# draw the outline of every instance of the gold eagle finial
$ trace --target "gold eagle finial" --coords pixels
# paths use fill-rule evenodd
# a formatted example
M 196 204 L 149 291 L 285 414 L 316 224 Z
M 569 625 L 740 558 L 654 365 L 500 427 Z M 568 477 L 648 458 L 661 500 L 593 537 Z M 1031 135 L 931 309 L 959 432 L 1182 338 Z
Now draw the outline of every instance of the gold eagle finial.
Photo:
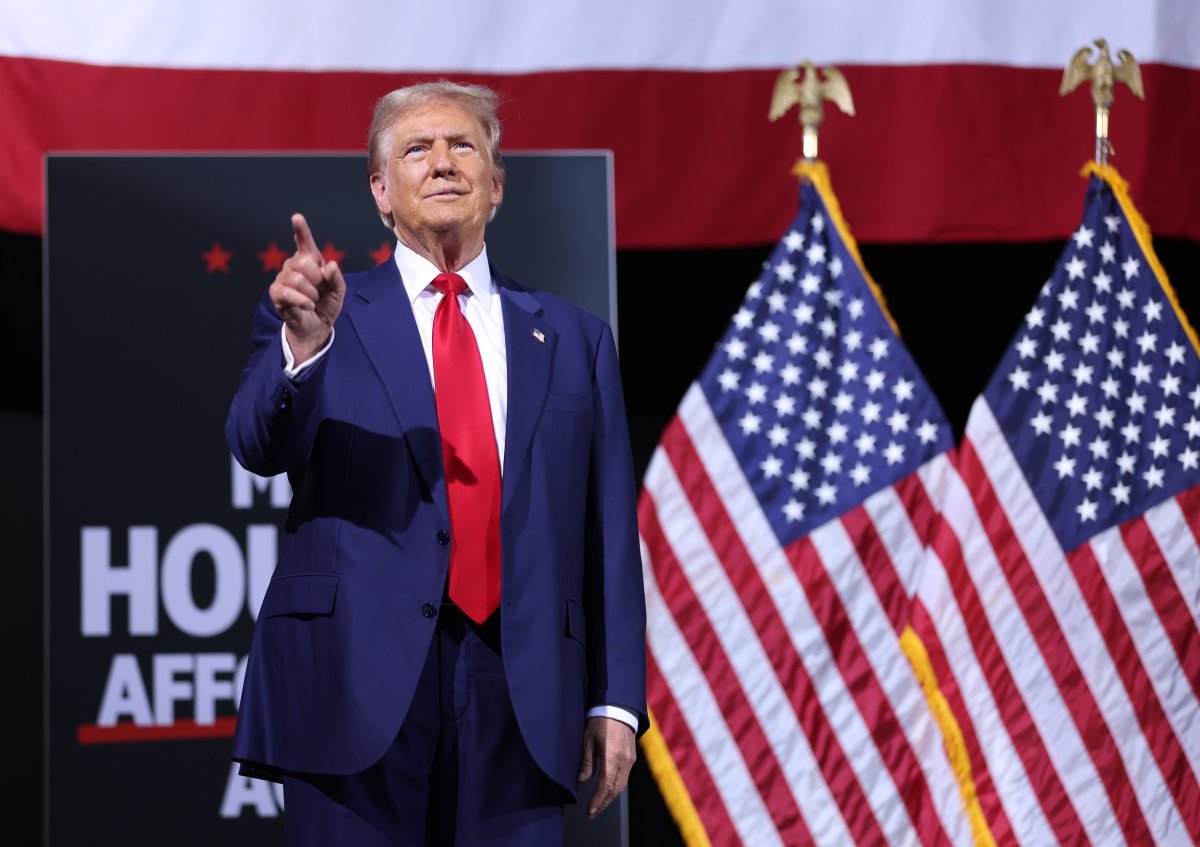
M 796 67 L 784 70 L 776 80 L 769 112 L 769 119 L 774 121 L 783 116 L 796 104 L 800 105 L 800 121 L 803 127 L 803 155 L 806 160 L 815 160 L 817 156 L 817 134 L 824 115 L 823 100 L 831 100 L 845 113 L 852 116 L 855 112 L 848 84 L 840 71 L 832 66 L 822 69 L 825 79 L 821 80 L 812 62 L 806 60 Z
M 1112 148 L 1108 138 L 1108 117 L 1114 101 L 1114 84 L 1120 82 L 1126 84 L 1139 99 L 1145 99 L 1140 69 L 1134 57 L 1126 50 L 1117 50 L 1120 65 L 1113 65 L 1106 39 L 1098 38 L 1093 41 L 1097 49 L 1097 57 L 1094 63 L 1090 61 L 1092 48 L 1085 46 L 1076 52 L 1066 66 L 1060 88 L 1060 96 L 1064 96 L 1075 89 L 1084 81 L 1090 79 L 1092 99 L 1096 112 L 1096 162 L 1104 165 Z

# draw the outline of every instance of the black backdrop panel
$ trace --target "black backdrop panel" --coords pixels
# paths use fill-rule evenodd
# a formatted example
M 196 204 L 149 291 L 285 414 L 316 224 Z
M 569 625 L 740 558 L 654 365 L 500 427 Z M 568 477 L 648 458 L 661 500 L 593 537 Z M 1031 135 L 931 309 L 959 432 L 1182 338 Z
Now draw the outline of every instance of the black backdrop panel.
M 53 156 L 47 158 L 46 297 L 47 569 L 47 828 L 51 844 L 191 845 L 280 843 L 280 797 L 268 783 L 240 778 L 228 758 L 242 666 L 256 611 L 274 562 L 280 524 L 289 495 L 285 481 L 255 480 L 233 463 L 222 434 L 226 411 L 250 348 L 249 334 L 256 303 L 292 244 L 290 213 L 304 211 L 319 245 L 349 270 L 367 269 L 388 254 L 393 239 L 373 211 L 362 156 Z M 505 203 L 487 237 L 492 263 L 524 282 L 562 294 L 605 318 L 616 317 L 611 217 L 611 158 L 607 153 L 510 155 Z M 617 838 L 621 810 L 589 829 L 584 840 Z

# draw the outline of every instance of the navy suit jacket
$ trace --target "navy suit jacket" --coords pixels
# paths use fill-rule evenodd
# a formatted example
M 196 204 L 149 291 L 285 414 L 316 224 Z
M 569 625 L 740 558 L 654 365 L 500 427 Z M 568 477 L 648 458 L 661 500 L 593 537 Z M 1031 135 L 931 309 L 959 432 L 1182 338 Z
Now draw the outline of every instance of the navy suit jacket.
M 334 342 L 325 356 L 294 380 L 284 375 L 280 317 L 265 296 L 256 315 L 254 352 L 243 374 L 225 426 L 229 444 L 241 465 L 260 476 L 288 472 L 293 495 L 274 575 L 261 605 L 242 693 L 234 754 L 248 773 L 271 777 L 283 772 L 350 774 L 379 761 L 405 717 L 431 641 L 447 575 L 449 521 L 433 389 L 411 307 L 394 261 L 350 276 Z M 603 321 L 551 295 L 529 289 L 493 272 L 502 302 L 507 349 L 508 399 L 501 521 L 502 551 L 501 640 L 514 711 L 528 749 L 544 771 L 573 795 L 587 707 L 615 704 L 637 714 L 645 729 L 645 611 L 636 523 L 635 486 L 617 359 L 610 328 Z

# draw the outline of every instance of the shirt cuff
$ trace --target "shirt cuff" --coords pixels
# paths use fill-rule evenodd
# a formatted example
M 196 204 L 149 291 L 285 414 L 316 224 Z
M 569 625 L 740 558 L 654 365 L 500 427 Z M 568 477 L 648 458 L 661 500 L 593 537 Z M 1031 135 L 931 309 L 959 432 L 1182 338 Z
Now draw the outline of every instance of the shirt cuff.
M 286 324 L 281 330 L 282 349 L 284 358 L 284 373 L 289 379 L 294 379 L 318 361 L 331 347 L 335 334 L 335 329 L 331 327 L 330 337 L 326 344 L 311 358 L 296 366 L 294 355 L 290 348 L 286 336 Z
M 638 719 L 636 715 L 623 708 L 612 705 L 601 705 L 589 709 L 586 714 L 586 718 L 599 717 L 606 717 L 618 720 L 627 725 L 633 730 L 636 736 L 638 729 Z

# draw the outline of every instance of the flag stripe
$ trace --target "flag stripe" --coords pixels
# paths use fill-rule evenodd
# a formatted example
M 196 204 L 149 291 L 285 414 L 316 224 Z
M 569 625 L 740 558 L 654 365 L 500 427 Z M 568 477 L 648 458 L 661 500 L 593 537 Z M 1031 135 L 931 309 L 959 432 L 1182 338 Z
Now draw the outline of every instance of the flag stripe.
M 1016 535 L 968 435 L 959 451 L 959 469 L 969 489 L 987 536 L 995 550 L 1003 552 L 999 563 L 1023 618 L 1024 630 L 1033 641 L 1047 670 L 1057 686 L 1060 699 L 1079 733 L 1079 739 L 1096 769 L 1088 777 L 1098 776 L 1111 807 L 1107 811 L 1094 804 L 1081 780 L 1085 772 L 1071 756 L 1056 762 L 1079 804 L 1091 811 L 1083 815 L 1086 824 L 1111 814 L 1131 844 L 1149 843 L 1151 837 L 1115 742 L 1091 689 L 1081 684 L 1082 672 L 1070 651 L 1060 647 L 1072 639 L 1069 630 L 1056 619 L 1051 599 L 1042 589 L 1036 572 Z M 1027 703 L 1037 684 L 1031 681 L 1025 688 Z M 1042 732 L 1056 731 L 1046 724 Z M 1012 477 L 998 477 L 1010 482 Z
M 922 711 L 924 698 L 909 671 L 896 639 L 872 594 L 860 590 L 866 579 L 860 568 L 829 572 L 827 562 L 857 563 L 839 521 L 832 522 L 811 533 L 815 546 L 824 548 L 812 567 L 796 564 L 798 552 L 808 541 L 796 542 L 785 551 L 804 594 L 791 599 L 779 589 L 784 582 L 765 565 L 781 557 L 778 545 L 724 440 L 713 436 L 720 431 L 700 390 L 692 389 L 680 405 L 680 418 L 691 438 L 680 438 L 680 459 L 673 460 L 680 469 L 701 462 L 714 489 L 693 495 L 698 503 L 717 496 L 723 504 L 722 516 L 735 523 L 740 537 L 752 549 L 740 551 L 763 569 L 761 586 L 774 593 L 776 609 L 808 608 L 817 620 L 824 638 L 809 637 L 803 620 L 789 613 L 790 631 L 800 638 L 796 648 L 806 666 L 823 669 L 811 683 L 840 739 L 842 749 L 860 751 L 850 762 L 869 797 L 886 831 L 898 833 L 913 824 L 897 811 L 896 782 L 914 796 L 904 797 L 909 813 L 930 808 L 929 786 L 917 778 L 920 770 L 905 733 L 901 733 L 896 708 L 911 723 L 927 717 Z M 918 830 L 927 844 L 946 840 L 938 819 L 919 819 Z M 876 756 L 876 749 L 894 764 L 890 772 L 893 782 L 880 782 L 882 762 Z M 946 817 L 961 818 L 961 810 L 943 803 Z M 947 764 L 938 771 L 946 785 L 954 779 Z M 664 446 L 674 444 L 679 434 L 669 429 L 663 439 Z M 851 693 L 859 709 L 847 709 L 847 693 Z M 876 746 L 863 742 L 870 727 Z M 889 730 L 880 734 L 876 722 L 887 724 Z M 868 499 L 889 497 L 885 489 Z M 829 659 L 819 655 L 838 645 Z M 857 817 L 847 810 L 847 821 Z M 822 615 L 831 606 L 836 612 Z M 750 591 L 747 603 L 757 595 Z M 832 670 L 835 662 L 842 674 Z M 839 579 L 836 588 L 830 578 Z
M 1200 485 L 1187 490 L 1148 511 L 1145 518 L 1156 542 L 1163 551 L 1174 581 L 1194 626 L 1200 630 L 1200 541 L 1195 534 L 1200 527 Z
M 976 843 L 972 836 L 974 827 L 987 825 L 985 820 L 975 820 L 983 813 L 976 800 L 970 808 L 963 806 L 975 793 L 969 773 L 958 774 L 959 765 L 951 763 L 949 747 L 943 745 L 942 735 L 934 730 L 930 721 L 954 720 L 953 715 L 934 714 L 922 681 L 921 698 L 909 698 L 908 680 L 899 681 L 884 671 L 882 679 L 920 764 L 943 826 L 954 843 Z M 903 568 L 911 573 L 907 581 L 915 589 L 916 564 L 922 560 L 936 514 L 922 480 L 923 475 L 940 481 L 950 470 L 946 455 L 941 453 L 915 473 L 867 498 L 862 506 L 886 551 L 895 572 Z M 904 628 L 908 630 L 916 598 L 909 598 Z M 911 665 L 913 658 L 901 632 L 901 648 Z M 949 795 L 950 786 L 957 786 L 962 800 Z M 874 666 L 889 660 L 873 657 Z M 908 637 L 918 638 L 911 630 Z M 909 596 L 903 586 L 897 588 Z M 970 768 L 969 754 L 965 765 Z
M 992 774 L 987 768 L 971 716 L 936 629 L 922 601 L 917 597 L 912 606 L 912 625 L 924 648 L 937 682 L 939 691 L 946 703 L 963 739 L 963 746 L 970 772 L 961 776 L 965 782 L 969 776 L 969 784 L 960 784 L 960 792 L 969 791 L 975 795 L 990 835 L 996 843 L 1005 844 L 1013 842 L 1013 832 L 998 793 L 993 790 Z M 989 714 L 994 718 L 998 717 L 993 703 Z M 1037 818 L 1044 824 L 1039 814 Z
M 1096 561 L 1104 563 L 1103 584 L 1109 585 L 1116 609 L 1129 632 L 1134 651 L 1130 658 L 1136 657 L 1153 685 L 1151 690 L 1135 684 L 1129 694 L 1137 705 L 1144 698 L 1158 697 L 1155 702 L 1175 729 L 1175 736 L 1190 763 L 1193 774 L 1200 773 L 1200 735 L 1192 729 L 1196 716 L 1200 714 L 1200 706 L 1192 688 L 1180 678 L 1182 672 L 1176 655 L 1170 645 L 1136 566 L 1118 528 L 1114 527 L 1094 537 L 1088 544 Z M 1164 768 L 1164 777 L 1170 773 L 1170 768 Z
M 1121 610 L 1113 598 L 1095 551 L 1105 549 L 1104 543 L 1098 538 L 1068 554 L 1067 561 L 1080 584 L 1090 587 L 1085 596 L 1091 613 L 1098 625 L 1126 693 L 1130 698 L 1140 728 L 1152 757 L 1144 757 L 1143 761 L 1156 763 L 1160 774 L 1149 779 L 1155 786 L 1161 782 L 1170 792 L 1179 811 L 1187 820 L 1183 821 L 1194 838 L 1197 833 L 1197 817 L 1200 813 L 1200 792 L 1192 769 L 1196 763 L 1189 761 L 1156 693 L 1156 686 L 1142 663 L 1154 656 L 1139 656 Z M 1116 557 L 1111 550 L 1102 556 L 1111 566 Z M 1153 791 L 1144 801 L 1149 809 L 1155 804 Z M 1108 540 L 1115 544 L 1119 536 L 1114 532 Z M 1135 782 L 1141 782 L 1145 775 L 1135 774 Z
M 1001 643 L 1014 647 L 1015 637 L 1006 628 L 994 627 L 980 594 L 999 600 L 1006 593 L 995 557 L 982 532 L 978 515 L 970 505 L 970 493 L 957 473 L 950 479 L 943 514 L 947 525 L 934 534 L 932 550 L 943 567 L 927 567 L 921 583 L 921 602 L 934 618 L 940 642 L 950 661 L 969 712 L 993 778 L 1002 787 L 1001 800 L 1012 805 L 1008 815 L 1024 844 L 1049 843 L 1039 836 L 1047 826 L 1053 830 L 1053 843 L 1071 843 L 1085 828 L 1052 761 L 1045 737 L 1039 731 L 1012 674 L 1022 666 L 1010 662 Z M 1031 804 L 1039 805 L 1044 819 L 1032 814 Z M 1024 773 L 1016 773 L 1012 765 L 1019 761 Z M 1005 620 L 1017 618 L 1005 609 Z
M 1177 657 L 1184 679 L 1190 683 L 1193 693 L 1200 697 L 1200 637 L 1162 552 L 1145 521 L 1139 518 L 1128 522 L 1120 527 L 1121 536 L 1142 579 L 1147 596 L 1153 605 L 1165 634 Z
M 657 709 L 650 712 L 651 727 L 642 738 L 642 744 L 649 766 L 661 788 L 666 804 L 674 817 L 688 847 L 708 847 L 712 844 L 734 844 L 737 835 L 696 741 L 656 661 L 653 649 L 647 649 L 647 683 L 648 699 L 657 704 Z M 663 743 L 661 749 L 654 747 L 649 735 L 656 732 Z M 670 770 L 671 785 L 665 785 L 664 769 Z M 669 758 L 669 762 L 659 761 L 659 755 Z M 663 721 L 670 730 L 664 732 Z
M 820 624 L 826 643 L 832 647 L 834 659 L 847 688 L 865 721 L 873 741 L 894 784 L 886 787 L 889 794 L 899 788 L 909 816 L 924 844 L 940 844 L 949 840 L 933 812 L 929 792 L 907 739 L 865 653 L 865 643 L 871 643 L 870 635 L 860 639 L 824 562 L 848 559 L 852 546 L 848 538 L 838 545 L 826 538 L 823 544 L 816 541 L 816 536 L 832 534 L 823 526 L 809 536 L 789 546 L 786 551 Z M 912 825 L 906 819 L 904 826 Z
M 892 563 L 891 558 L 864 504 L 852 509 L 841 517 L 841 521 L 849 537 L 850 545 L 859 555 L 864 570 L 874 588 L 876 596 L 894 632 L 898 636 L 908 621 L 909 597 Z
M 944 454 L 932 460 L 916 474 L 909 475 L 892 486 L 890 496 L 909 518 L 908 522 L 896 522 L 894 534 L 884 533 L 880 537 L 889 552 L 894 571 L 901 584 L 900 589 L 910 600 L 915 596 L 917 579 L 920 573 L 921 552 L 928 543 L 937 513 L 922 480 L 925 475 L 939 476 L 946 472 L 947 461 Z M 877 527 L 884 523 L 881 512 L 890 507 L 884 500 L 873 496 L 865 502 L 866 510 Z
M 660 591 L 662 576 L 645 579 L 648 621 L 648 644 L 653 658 L 672 695 L 669 700 L 677 704 L 687 730 L 685 734 L 667 728 L 665 736 L 673 750 L 682 750 L 690 735 L 704 761 L 703 772 L 711 776 L 741 843 L 770 845 L 782 844 L 768 810 L 749 770 L 749 762 L 764 766 L 763 757 L 747 757 L 747 746 L 757 741 L 758 750 L 764 747 L 761 738 L 747 739 L 736 724 L 731 724 L 725 712 L 731 698 L 722 690 L 719 704 L 712 682 L 707 654 L 696 654 L 668 607 L 666 597 Z M 656 535 L 663 546 L 653 504 L 648 497 L 643 496 L 639 505 L 639 526 L 643 534 L 643 562 L 653 562 L 646 534 Z M 720 822 L 708 819 L 705 803 L 697 803 L 712 837 L 720 832 Z M 693 621 L 691 629 L 705 629 L 704 617 L 692 608 L 688 617 Z M 664 575 L 685 582 L 677 568 L 664 563 Z M 668 720 L 668 700 L 653 704 L 663 720 Z M 773 761 L 769 750 L 765 756 Z M 672 585 L 671 592 L 681 589 Z
M 857 781 L 843 777 L 851 772 L 837 737 L 831 728 L 826 714 L 821 709 L 805 709 L 806 701 L 814 689 L 814 682 L 796 649 L 775 605 L 765 601 L 769 596 L 758 570 L 750 559 L 720 499 L 705 471 L 705 465 L 685 430 L 681 419 L 677 417 L 664 432 L 661 443 L 671 462 L 706 534 L 718 552 L 718 558 L 766 650 L 763 668 L 771 668 L 785 691 L 791 692 L 791 719 L 797 731 L 802 730 L 814 753 L 808 766 L 819 768 L 833 794 L 832 799 L 857 843 L 882 842 L 884 838 L 877 819 Z M 797 785 L 797 796 L 802 804 L 809 786 Z
M 1187 568 L 1181 568 L 1182 575 L 1177 574 L 1177 581 L 1187 588 L 1185 595 L 1194 620 L 1200 622 L 1200 556 L 1188 559 L 1180 559 L 1179 561 L 1187 564 Z M 1196 486 L 1177 495 L 1177 500 L 1195 544 L 1200 545 L 1200 486 Z
M 1184 827 L 1175 803 L 1159 801 L 1170 795 L 1161 769 L 1147 766 L 1155 760 L 1140 727 L 1134 704 L 1154 695 L 1153 691 L 1130 691 L 1121 683 L 1122 676 L 1097 621 L 1090 613 L 1085 594 L 1106 592 L 1113 581 L 1113 598 L 1121 598 L 1122 614 L 1134 622 L 1144 644 L 1154 643 L 1144 625 L 1157 621 L 1135 568 L 1114 568 L 1111 554 L 1099 555 L 1098 545 L 1105 533 L 1090 540 L 1099 561 L 1109 560 L 1103 579 L 1098 575 L 1077 579 L 1069 566 L 1058 541 L 1040 509 L 1027 509 L 1034 497 L 1004 437 L 996 429 L 995 420 L 987 403 L 979 403 L 973 412 L 961 454 L 970 453 L 959 465 L 977 464 L 973 474 L 982 478 L 981 488 L 994 500 L 1001 520 L 1014 539 L 1005 564 L 1016 570 L 1028 569 L 1042 614 L 1027 613 L 1032 631 L 1042 633 L 1039 650 L 1056 652 L 1060 664 L 1054 665 L 1054 678 L 1060 693 L 1077 721 L 1120 824 L 1133 843 L 1151 843 L 1147 813 L 1159 809 L 1154 818 L 1155 839 Z M 1150 669 L 1151 676 L 1169 680 L 1180 672 L 1172 657 Z M 1004 515 L 1022 513 L 1022 521 L 1009 525 Z M 1124 547 L 1118 537 L 1112 549 L 1124 558 Z M 1071 792 L 1088 808 L 1092 807 L 1077 789 Z M 1176 707 L 1166 702 L 1162 708 L 1170 716 Z M 985 448 L 975 452 L 976 438 Z M 1139 595 L 1142 612 L 1133 602 Z M 1001 481 L 994 490 L 989 480 Z M 1149 653 L 1141 649 L 1143 664 Z M 1158 650 L 1169 658 L 1170 650 Z
M 796 801 L 803 795 L 796 781 L 814 762 L 786 740 L 796 730 L 794 717 L 778 684 L 755 684 L 745 677 L 756 668 L 769 667 L 758 638 L 750 631 L 743 609 L 735 608 L 734 596 L 699 528 L 663 451 L 658 451 L 647 472 L 646 490 L 651 496 L 643 501 L 646 524 L 643 534 L 657 574 L 665 569 L 678 572 L 673 579 L 658 578 L 671 592 L 663 595 L 692 652 L 696 655 L 763 798 L 773 823 L 784 843 L 812 840 Z
M 982 822 L 971 820 L 972 826 L 984 826 L 988 832 L 976 833 L 977 843 L 1010 843 L 1013 839 L 1013 831 L 984 759 L 974 724 L 932 619 L 917 593 L 918 579 L 925 571 L 914 566 L 924 558 L 914 555 L 909 584 L 913 586 L 910 621 L 914 634 L 920 641 L 935 678 L 938 690 L 950 713 L 946 719 L 954 721 L 956 727 L 942 730 L 948 735 L 957 730 L 969 771 L 956 775 L 962 793 L 973 798 L 977 811 L 968 810 L 969 815 L 982 815 Z M 933 551 L 935 535 L 940 537 L 936 547 L 955 560 L 962 559 L 958 540 L 945 522 L 930 496 L 930 490 L 936 492 L 940 503 L 948 480 L 957 478 L 948 454 L 941 454 L 894 487 L 896 495 L 904 504 L 921 548 L 928 550 L 926 568 L 941 568 L 942 564 Z M 998 724 L 998 712 L 982 684 L 977 690 L 987 699 L 988 713 L 994 724 Z M 965 628 L 958 617 L 959 644 L 966 645 Z M 1027 781 L 1021 774 L 1022 790 L 1032 799 Z M 1045 822 L 1040 814 L 1029 816 L 1045 827 Z M 981 679 L 977 662 L 971 662 L 976 677 Z M 950 587 L 943 581 L 944 589 L 948 596 Z

